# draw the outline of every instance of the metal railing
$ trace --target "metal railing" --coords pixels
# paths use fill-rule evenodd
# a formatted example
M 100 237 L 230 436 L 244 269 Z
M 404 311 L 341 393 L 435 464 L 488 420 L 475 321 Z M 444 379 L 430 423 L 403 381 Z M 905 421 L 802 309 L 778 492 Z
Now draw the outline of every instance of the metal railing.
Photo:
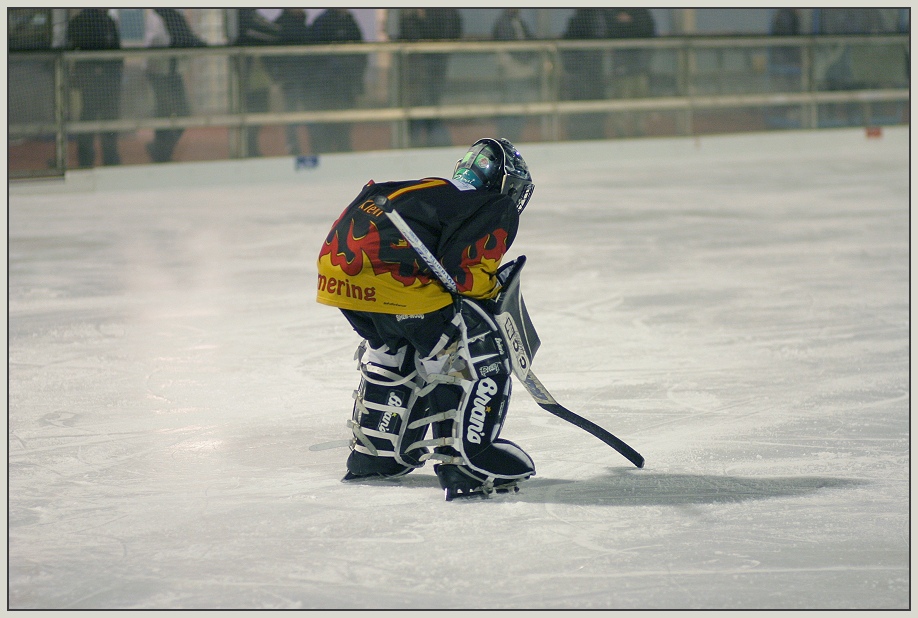
M 601 119 L 628 115 L 641 121 L 664 115 L 670 123 L 655 134 L 689 135 L 698 132 L 697 116 L 731 110 L 757 114 L 767 128 L 814 128 L 860 124 L 908 122 L 909 80 L 909 40 L 907 35 L 870 36 L 722 37 L 673 37 L 631 40 L 485 42 L 369 43 L 312 46 L 230 47 L 13 53 L 9 55 L 9 147 L 35 140 L 54 141 L 54 156 L 45 169 L 16 169 L 11 151 L 11 176 L 63 172 L 70 164 L 68 138 L 95 133 L 219 127 L 227 131 L 226 157 L 241 158 L 251 156 L 244 134 L 253 128 L 300 124 L 317 125 L 340 123 L 385 126 L 383 149 L 413 146 L 411 124 L 420 121 L 493 122 L 513 116 L 535 124 L 529 135 L 539 141 L 577 139 L 568 125 L 579 117 L 595 116 Z M 365 59 L 362 93 L 346 108 L 329 95 L 355 77 L 329 75 L 306 86 L 314 94 L 310 103 L 287 111 L 283 97 L 284 70 L 271 73 L 270 66 L 312 62 L 315 67 L 336 58 Z M 109 61 L 123 63 L 117 95 L 121 98 L 117 118 L 80 119 L 74 79 L 79 67 Z M 145 77 L 153 64 L 166 62 L 178 66 L 191 103 L 188 115 L 158 116 Z M 449 65 L 431 100 L 418 93 L 417 67 L 440 57 Z M 266 109 L 253 109 L 246 96 L 253 88 L 253 63 L 262 63 L 271 97 Z M 528 69 L 522 76 L 508 73 L 508 60 Z M 640 86 L 622 95 L 618 87 L 632 78 Z M 577 90 L 575 76 L 585 74 L 589 88 Z M 511 83 L 519 88 L 520 96 L 507 91 Z M 768 124 L 769 115 L 786 121 Z M 593 138 L 611 137 L 602 132 Z

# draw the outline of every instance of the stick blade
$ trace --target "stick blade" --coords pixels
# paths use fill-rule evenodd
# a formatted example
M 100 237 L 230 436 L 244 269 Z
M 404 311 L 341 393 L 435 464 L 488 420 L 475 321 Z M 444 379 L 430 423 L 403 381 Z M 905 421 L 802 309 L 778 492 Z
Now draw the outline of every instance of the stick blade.
M 639 469 L 644 467 L 644 457 L 626 443 L 608 431 L 592 422 L 574 413 L 557 403 L 544 403 L 537 400 L 536 403 L 541 407 L 552 414 L 577 426 L 598 438 L 621 454 Z

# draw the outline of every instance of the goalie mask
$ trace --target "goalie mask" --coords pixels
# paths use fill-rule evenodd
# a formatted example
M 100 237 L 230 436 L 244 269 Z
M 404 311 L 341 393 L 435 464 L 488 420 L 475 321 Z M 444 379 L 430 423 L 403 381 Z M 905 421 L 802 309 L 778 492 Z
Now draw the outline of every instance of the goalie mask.
M 453 179 L 458 179 L 482 190 L 499 192 L 513 199 L 519 214 L 526 207 L 534 188 L 529 170 L 522 156 L 512 143 L 505 139 L 484 138 L 479 140 L 472 145 L 463 158 L 458 161 L 454 170 Z

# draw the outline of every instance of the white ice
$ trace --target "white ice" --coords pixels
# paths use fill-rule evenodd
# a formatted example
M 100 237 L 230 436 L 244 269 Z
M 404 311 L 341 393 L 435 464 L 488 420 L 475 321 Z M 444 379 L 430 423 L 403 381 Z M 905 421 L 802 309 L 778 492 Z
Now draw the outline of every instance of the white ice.
M 325 156 L 317 169 L 296 169 L 289 158 L 72 172 L 65 180 L 9 185 L 8 604 L 11 609 L 115 609 L 274 608 L 341 609 L 906 609 L 910 607 L 909 452 L 909 130 L 903 126 L 869 139 L 863 129 L 675 139 L 521 145 L 537 186 L 510 254 L 529 257 L 521 288 L 542 341 L 533 369 L 559 403 L 614 432 L 647 458 L 641 471 L 589 434 L 541 410 L 518 384 L 503 435 L 528 450 L 538 470 L 517 495 L 446 503 L 430 465 L 397 482 L 341 483 L 348 448 L 309 448 L 345 439 L 358 374 L 352 357 L 359 340 L 336 310 L 315 303 L 315 259 L 333 221 L 366 181 L 447 175 L 465 147 Z

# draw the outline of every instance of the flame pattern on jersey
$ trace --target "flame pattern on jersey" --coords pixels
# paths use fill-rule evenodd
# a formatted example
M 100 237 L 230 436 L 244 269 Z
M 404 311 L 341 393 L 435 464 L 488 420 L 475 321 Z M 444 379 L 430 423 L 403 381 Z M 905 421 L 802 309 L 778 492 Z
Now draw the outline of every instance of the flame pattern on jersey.
M 492 298 L 497 292 L 495 274 L 516 232 L 517 214 L 500 202 L 492 209 L 495 196 L 464 194 L 444 179 L 426 179 L 405 183 L 368 184 L 336 221 L 321 248 L 318 260 L 318 302 L 345 309 L 389 313 L 419 314 L 434 311 L 451 304 L 452 298 L 384 214 L 373 204 L 372 196 L 386 193 L 403 216 L 412 217 L 411 226 L 437 255 L 456 282 L 460 293 L 473 298 Z M 451 216 L 444 225 L 440 216 L 431 217 L 431 204 L 436 204 Z M 473 223 L 461 221 L 464 215 L 469 215 Z M 470 231 L 478 237 L 469 238 L 466 234 Z M 421 213 L 427 217 L 426 221 L 419 221 Z
M 409 275 L 402 275 L 402 263 L 386 261 L 380 254 L 381 240 L 379 231 L 375 223 L 370 222 L 367 232 L 359 235 L 355 233 L 355 221 L 350 221 L 348 232 L 344 234 L 344 247 L 341 246 L 340 234 L 333 234 L 326 241 L 320 253 L 320 258 L 327 254 L 332 265 L 341 269 L 345 274 L 353 277 L 359 275 L 367 265 L 377 277 L 387 273 L 406 287 L 410 287 L 419 281 L 425 284 L 431 282 L 431 277 L 422 275 L 416 271 Z M 406 243 L 394 243 L 392 249 L 411 248 Z

